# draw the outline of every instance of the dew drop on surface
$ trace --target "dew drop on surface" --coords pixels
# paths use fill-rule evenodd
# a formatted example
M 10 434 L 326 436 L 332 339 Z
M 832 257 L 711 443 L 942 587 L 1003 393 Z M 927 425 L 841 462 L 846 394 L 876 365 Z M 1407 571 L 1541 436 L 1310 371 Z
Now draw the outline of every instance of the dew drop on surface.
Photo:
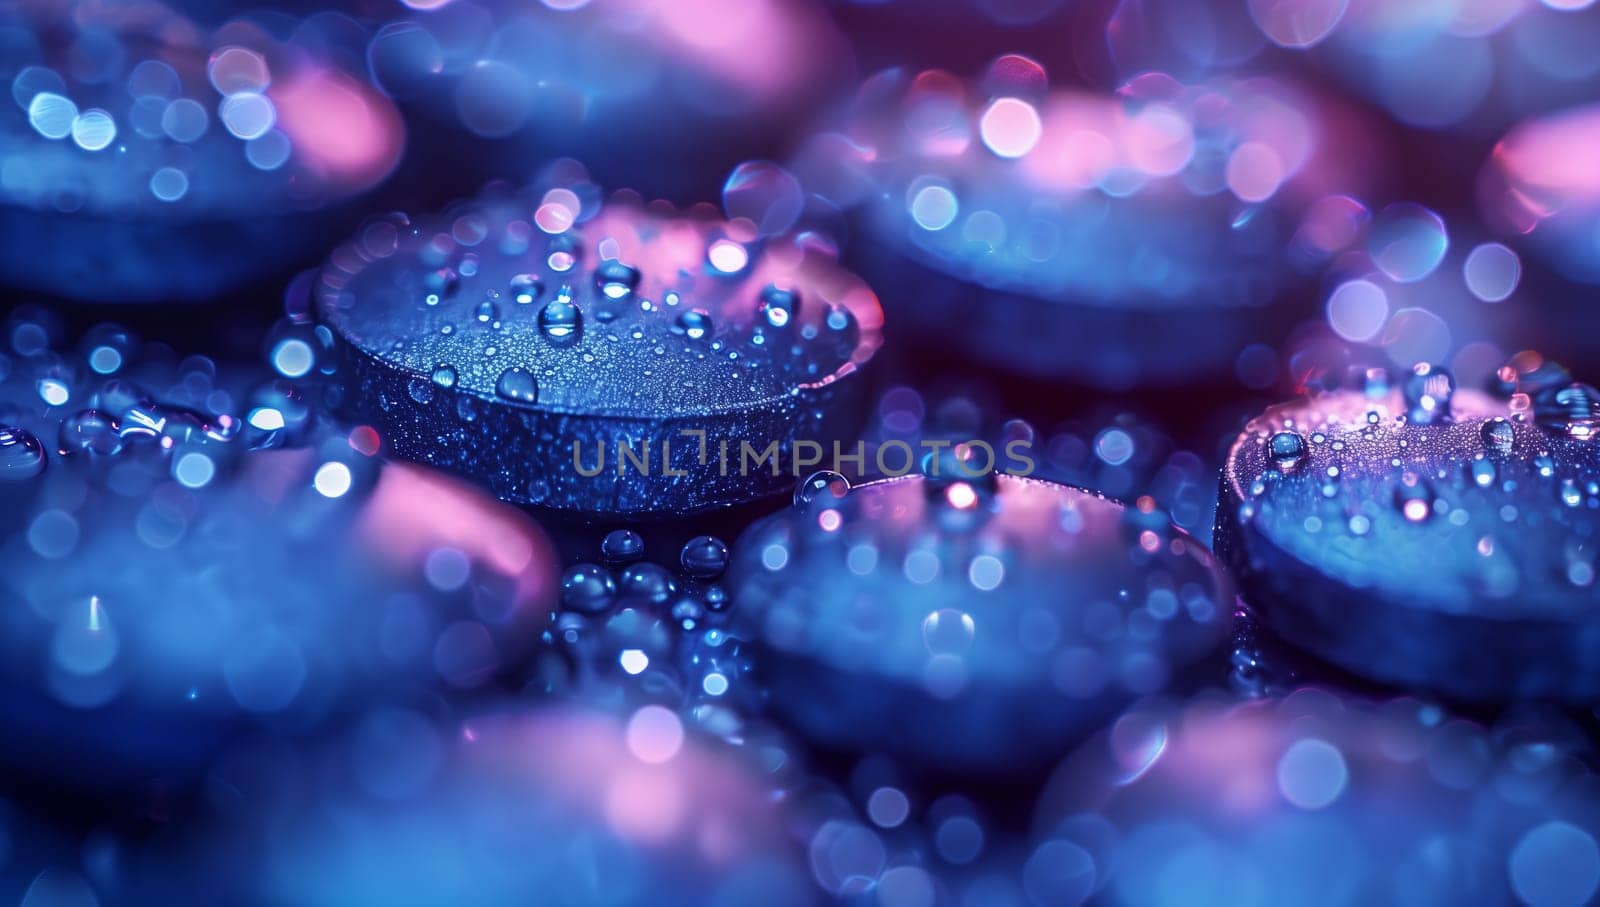
M 581 322 L 581 314 L 576 305 L 571 302 L 569 297 L 562 295 L 546 304 L 539 313 L 539 324 L 542 334 L 554 339 L 568 339 L 579 329 Z
M 515 276 L 510 280 L 509 287 L 511 297 L 518 305 L 529 305 L 541 297 L 544 291 L 543 283 L 536 277 L 530 274 L 520 274 Z
M 842 499 L 847 495 L 851 487 L 847 478 L 841 474 L 830 470 L 823 470 L 811 474 L 797 485 L 793 498 L 794 506 L 808 506 L 818 502 L 829 504 Z
M 499 320 L 499 315 L 498 308 L 495 303 L 489 300 L 485 300 L 478 305 L 475 311 L 476 320 L 481 323 L 491 323 Z
M 578 564 L 566 570 L 562 577 L 560 598 L 562 607 L 570 611 L 591 615 L 604 613 L 611 608 L 616 596 L 616 584 L 610 573 L 603 568 L 592 564 Z
M 692 539 L 684 545 L 680 552 L 680 563 L 685 573 L 694 578 L 703 579 L 713 578 L 721 574 L 726 568 L 729 557 L 729 550 L 727 544 L 714 536 L 704 535 Z
M 46 463 L 46 452 L 44 446 L 30 433 L 22 429 L 0 424 L 0 481 L 25 481 L 35 478 L 44 470 Z
M 619 592 L 628 599 L 635 602 L 643 602 L 658 606 L 666 604 L 677 591 L 677 585 L 669 571 L 657 564 L 646 562 L 631 564 L 621 572 L 618 582 Z
M 1565 436 L 1573 440 L 1587 441 L 1594 440 L 1600 433 L 1600 391 L 1587 384 L 1573 383 L 1554 391 L 1542 393 L 1534 400 L 1534 411 L 1535 421 L 1548 431 Z
M 800 301 L 797 293 L 780 288 L 775 285 L 768 285 L 761 293 L 759 311 L 766 323 L 774 328 L 783 328 L 791 323 L 797 313 Z
M 458 378 L 457 371 L 450 365 L 440 365 L 434 369 L 431 375 L 431 381 L 440 388 L 450 388 L 454 386 Z
M 1283 431 L 1273 434 L 1268 441 L 1268 455 L 1275 467 L 1283 472 L 1291 472 L 1297 469 L 1307 458 L 1309 451 L 1305 439 L 1295 432 Z
M 1515 432 L 1510 422 L 1503 418 L 1497 417 L 1484 423 L 1481 430 L 1481 436 L 1484 447 L 1502 453 L 1509 452 L 1512 448 L 1515 438 Z
M 1454 378 L 1448 370 L 1430 363 L 1417 363 L 1406 377 L 1403 389 L 1408 419 L 1416 424 L 1431 424 L 1449 419 L 1451 412 L 1451 402 L 1455 388 Z
M 695 340 L 706 338 L 711 334 L 712 322 L 708 313 L 697 309 L 685 311 L 679 314 L 673 326 L 673 331 Z
M 98 455 L 111 455 L 119 451 L 123 445 L 116 420 L 106 413 L 93 409 L 85 409 L 63 421 L 60 431 L 58 450 L 64 455 L 82 452 Z
M 531 404 L 536 403 L 538 394 L 537 381 L 531 373 L 519 367 L 514 367 L 503 371 L 497 382 L 496 391 L 503 398 L 518 402 Z
M 614 260 L 609 260 L 601 263 L 596 269 L 595 276 L 596 284 L 604 296 L 610 299 L 621 299 L 630 295 L 640 280 L 640 273 L 637 269 Z
M 628 529 L 618 529 L 610 532 L 602 539 L 601 550 L 602 558 L 606 563 L 616 565 L 631 563 L 642 557 L 644 552 L 644 542 L 639 533 Z

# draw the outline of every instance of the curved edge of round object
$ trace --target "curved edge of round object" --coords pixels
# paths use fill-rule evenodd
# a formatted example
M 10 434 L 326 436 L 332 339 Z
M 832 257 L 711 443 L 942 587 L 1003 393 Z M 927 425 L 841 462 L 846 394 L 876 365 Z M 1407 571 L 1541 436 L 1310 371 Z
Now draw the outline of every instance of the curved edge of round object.
M 1596 591 L 1560 586 L 1566 577 L 1525 575 L 1537 562 L 1533 541 L 1512 534 L 1532 507 L 1557 508 L 1558 477 L 1539 474 L 1535 457 L 1550 456 L 1552 464 L 1597 463 L 1594 444 L 1555 437 L 1485 393 L 1454 391 L 1453 419 L 1424 424 L 1389 416 L 1407 412 L 1399 390 L 1375 398 L 1354 390 L 1273 406 L 1249 423 L 1232 445 L 1221 474 L 1214 549 L 1236 577 L 1245 602 L 1268 630 L 1303 651 L 1365 679 L 1471 701 L 1549 699 L 1588 704 L 1600 696 L 1600 618 L 1592 609 Z M 1364 536 L 1315 518 L 1333 535 L 1295 551 L 1256 517 L 1262 502 L 1290 484 L 1269 459 L 1268 438 L 1283 431 L 1325 436 L 1326 441 L 1305 443 L 1306 457 L 1291 470 L 1306 482 L 1321 482 L 1337 458 L 1341 474 L 1326 480 L 1338 492 L 1307 488 L 1299 502 L 1335 499 L 1345 504 L 1344 516 L 1366 520 Z M 1418 477 L 1431 506 L 1413 512 L 1418 524 L 1402 512 L 1406 475 Z M 1509 562 L 1521 575 L 1513 595 L 1485 593 L 1497 582 L 1492 564 Z M 1502 419 L 1514 438 L 1502 452 L 1487 448 L 1482 436 L 1486 423 Z M 1334 442 L 1384 451 L 1378 464 L 1337 457 Z M 1501 533 L 1484 533 L 1483 503 L 1497 495 L 1514 509 L 1493 511 Z M 1330 576 L 1311 561 L 1320 558 L 1356 572 L 1357 581 Z M 1403 567 L 1408 576 L 1393 583 L 1373 572 L 1375 566 Z M 1468 517 L 1460 526 L 1439 509 L 1439 500 Z M 1361 481 L 1362 495 L 1347 495 L 1342 488 Z M 1336 434 L 1327 419 L 1348 427 L 1354 434 Z M 1264 478 L 1269 483 L 1263 496 L 1250 493 Z M 1433 542 L 1409 533 L 1441 533 Z M 1357 554 L 1357 544 L 1384 544 Z M 1427 463 L 1429 453 L 1443 453 L 1442 461 Z M 1385 414 L 1376 422 L 1367 422 L 1372 411 Z
M 812 440 L 826 449 L 851 438 L 864 413 L 864 372 L 881 344 L 881 309 L 866 285 L 825 257 L 807 251 L 784 269 L 795 276 L 804 311 L 814 283 L 828 287 L 828 310 L 848 310 L 859 333 L 847 356 L 832 370 L 752 400 L 731 400 L 709 392 L 710 403 L 648 410 L 651 403 L 622 400 L 615 405 L 571 402 L 604 391 L 597 379 L 583 389 L 566 362 L 564 401 L 544 399 L 543 372 L 535 402 L 506 399 L 493 377 L 452 378 L 450 386 L 440 386 L 422 361 L 398 364 L 382 355 L 375 340 L 352 330 L 341 310 L 349 308 L 347 287 L 375 261 L 358 238 L 332 254 L 315 289 L 319 313 L 341 342 L 347 405 L 377 426 L 395 454 L 462 474 L 487 485 L 503 500 L 565 511 L 628 518 L 682 515 L 731 506 L 789 491 L 804 466 L 793 463 L 793 444 Z M 597 237 L 581 238 L 579 263 L 564 276 L 542 271 L 542 254 L 500 255 L 500 268 L 540 274 L 542 296 L 529 306 L 499 300 L 507 331 L 499 342 L 512 353 L 502 361 L 513 369 L 536 369 L 540 363 L 518 358 L 547 349 L 537 321 L 544 306 L 566 289 L 579 310 L 578 346 L 560 345 L 569 352 L 582 349 L 589 335 L 609 333 L 613 342 L 631 319 L 639 327 L 634 340 L 688 343 L 670 334 L 665 305 L 640 314 L 631 303 L 617 321 L 593 323 L 594 307 L 610 303 L 596 289 L 595 269 L 582 262 L 616 263 L 595 253 Z M 682 293 L 684 312 L 711 307 L 713 323 L 721 326 L 728 298 L 701 301 L 688 289 Z M 747 441 L 758 455 L 775 441 L 780 455 L 740 474 L 741 445 Z M 599 217 L 660 219 L 644 209 L 613 203 Z M 502 200 L 486 203 L 501 226 L 518 216 Z M 763 270 L 752 244 L 749 269 L 739 276 L 743 288 Z M 647 469 L 619 462 L 624 446 L 634 455 L 647 453 Z M 592 476 L 579 470 L 593 471 L 597 449 L 605 452 L 604 468 Z M 686 218 L 680 221 L 710 232 L 710 222 Z M 612 384 L 641 377 L 635 373 L 609 378 Z M 750 298 L 744 320 L 753 317 L 758 300 Z M 565 233 L 545 238 L 561 243 Z
M 295 212 L 228 220 L 168 221 L 154 218 L 130 219 L 41 212 L 8 205 L 0 206 L 0 234 L 7 238 L 0 250 L 0 271 L 9 285 L 79 301 L 106 305 L 170 301 L 199 302 L 278 276 L 314 257 L 333 224 L 349 219 L 355 204 L 343 203 L 341 210 Z
M 1038 799 L 1033 825 L 1038 846 L 1024 871 L 1024 882 L 1032 891 L 1073 893 L 1036 903 L 1185 903 L 1200 892 L 1217 896 L 1247 892 L 1250 903 L 1588 903 L 1600 878 L 1591 747 L 1578 725 L 1550 716 L 1510 716 L 1488 727 L 1411 697 L 1367 699 L 1317 687 L 1303 687 L 1281 698 L 1241 701 L 1220 697 L 1143 701 L 1061 763 Z
M 825 498 L 759 520 L 736 541 L 727 581 L 737 604 L 735 632 L 756 639 L 764 653 L 756 660 L 775 710 L 812 742 L 830 750 L 894 753 L 920 774 L 1011 777 L 1045 767 L 1134 698 L 1170 686 L 1199 687 L 1224 678 L 1223 657 L 1234 600 L 1231 582 L 1206 548 L 1157 513 L 1146 514 L 1079 487 L 1002 474 L 969 505 L 951 510 L 944 497 L 952 485 L 914 475 L 873 481 L 851 488 L 842 503 Z M 945 520 L 943 562 L 964 566 L 987 553 L 995 562 L 974 582 L 972 570 L 941 570 L 923 586 L 902 577 L 901 563 L 890 563 L 891 585 L 865 583 L 882 565 L 864 570 L 840 546 L 838 562 L 811 563 L 806 524 L 815 539 L 872 539 L 871 530 L 852 531 L 852 519 L 867 511 L 889 530 L 884 540 L 900 546 L 940 539 L 939 529 L 923 519 L 925 507 Z M 1075 590 L 1057 569 L 1080 542 L 1090 539 L 1095 552 L 1076 555 L 1097 564 L 1123 550 L 1134 560 L 1127 576 Z M 1143 590 L 1119 586 L 1119 579 L 1146 578 L 1150 558 L 1160 556 L 1189 573 Z M 1141 591 L 1173 592 L 1165 618 L 1152 618 Z M 1060 604 L 1056 610 L 1014 608 L 1035 595 Z M 941 622 L 948 617 L 965 625 L 954 640 Z M 990 511 L 1008 498 L 1023 503 L 1015 511 Z M 1149 639 L 1130 643 L 1129 623 Z M 1114 639 L 1094 641 L 1087 623 Z M 836 502 L 847 512 L 837 520 L 827 516 Z M 1113 586 L 1131 593 L 1119 608 Z M 953 672 L 963 681 L 954 690 L 944 684 Z M 823 634 L 836 634 L 831 651 L 824 648 Z M 773 545 L 786 549 L 776 570 Z M 996 621 L 1018 638 L 990 630 Z M 1190 585 L 1191 605 L 1178 600 Z M 951 673 L 952 657 L 966 662 Z
M 466 879 L 486 902 L 573 905 L 594 903 L 735 904 L 762 902 L 797 905 L 815 902 L 802 848 L 794 838 L 795 810 L 749 755 L 705 740 L 665 706 L 650 704 L 630 711 L 578 701 L 492 705 L 445 716 L 410 709 L 378 708 L 357 716 L 341 731 L 305 745 L 236 750 L 220 761 L 212 776 L 235 794 L 226 811 L 161 832 L 146 847 L 147 860 L 126 891 L 140 902 L 179 900 L 201 890 L 210 901 L 337 903 L 360 901 L 441 902 L 460 898 Z M 193 871 L 197 850 L 205 870 Z
M 885 308 L 906 332 L 942 346 L 958 344 L 974 358 L 1007 371 L 1051 379 L 1068 379 L 1111 389 L 1145 385 L 1173 385 L 1193 381 L 1198 376 L 1230 375 L 1237 354 L 1248 345 L 1278 338 L 1294 321 L 1294 313 L 1278 306 L 1180 306 L 1126 307 L 1041 298 L 970 282 L 946 273 L 902 251 L 877 242 L 868 253 L 851 256 L 851 266 L 874 286 L 900 289 L 883 293 Z M 975 318 L 970 314 L 979 307 L 1005 312 L 1004 317 Z M 946 328 L 953 323 L 962 327 L 955 335 Z
M 532 518 L 466 482 L 410 463 L 328 459 L 309 447 L 240 452 L 224 477 L 174 504 L 170 486 L 141 497 L 83 485 L 90 470 L 110 464 L 53 464 L 48 500 L 83 496 L 80 518 L 94 517 L 71 562 L 12 553 L 0 588 L 15 607 L 5 623 L 8 692 L 0 707 L 10 740 L 0 762 L 20 777 L 66 780 L 102 796 L 129 793 L 156 780 L 191 782 L 240 734 L 265 726 L 291 736 L 321 733 L 362 700 L 394 707 L 427 701 L 446 687 L 467 690 L 520 685 L 531 655 L 544 650 L 555 615 L 558 575 L 555 546 Z M 194 527 L 159 547 L 143 537 L 140 515 L 162 506 L 186 506 Z M 359 485 L 330 497 L 314 484 L 321 465 L 348 461 Z M 264 668 L 285 663 L 300 666 L 287 698 L 261 693 Z M 432 556 L 451 551 L 462 585 L 446 592 L 431 577 Z M 56 684 L 68 677 L 70 694 L 109 677 L 111 696 L 73 703 Z M 99 645 L 62 632 L 85 601 Z M 104 659 L 60 669 L 62 651 L 84 660 L 84 651 Z M 228 590 L 228 577 L 244 571 L 255 570 L 248 587 Z M 259 640 L 268 654 L 293 653 L 274 660 L 247 645 Z M 57 614 L 41 612 L 40 602 L 64 603 Z M 81 562 L 95 569 L 62 569 Z

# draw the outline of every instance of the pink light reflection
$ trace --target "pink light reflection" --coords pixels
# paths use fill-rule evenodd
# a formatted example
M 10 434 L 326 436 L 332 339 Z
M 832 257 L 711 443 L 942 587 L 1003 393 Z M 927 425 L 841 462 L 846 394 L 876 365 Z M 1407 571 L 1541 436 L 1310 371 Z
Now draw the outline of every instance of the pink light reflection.
M 277 110 L 277 124 L 288 135 L 295 150 L 295 160 L 316 176 L 339 184 L 347 191 L 360 191 L 376 184 L 394 170 L 404 146 L 404 128 L 394 105 L 374 89 L 338 71 L 309 65 L 298 68 L 267 90 Z
M 523 779 L 543 795 L 557 796 L 602 821 L 620 837 L 648 847 L 674 852 L 716 865 L 730 865 L 755 852 L 784 846 L 784 822 L 758 777 L 735 756 L 690 739 L 667 761 L 652 765 L 640 761 L 629 748 L 624 723 L 609 715 L 574 707 L 542 710 L 529 715 L 502 715 L 472 722 L 479 743 L 461 754 L 477 771 Z
M 1486 216 L 1515 231 L 1529 233 L 1543 222 L 1564 214 L 1579 217 L 1600 209 L 1600 169 L 1593 165 L 1593 150 L 1600 142 L 1600 105 L 1589 105 L 1522 122 L 1504 137 L 1493 150 L 1480 179 L 1480 201 Z
M 374 555 L 406 570 L 422 562 L 432 550 L 444 547 L 459 550 L 479 566 L 489 569 L 514 582 L 518 617 L 536 623 L 554 601 L 559 563 L 552 545 L 537 524 L 521 512 L 460 481 L 404 462 L 385 463 L 376 486 L 362 508 L 357 531 Z

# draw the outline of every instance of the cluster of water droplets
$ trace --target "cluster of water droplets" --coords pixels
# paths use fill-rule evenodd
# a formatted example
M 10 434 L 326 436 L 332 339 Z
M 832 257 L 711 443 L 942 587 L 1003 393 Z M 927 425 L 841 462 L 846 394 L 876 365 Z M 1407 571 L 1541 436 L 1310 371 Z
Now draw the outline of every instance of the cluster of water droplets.
M 1403 373 L 1395 396 L 1385 375 L 1374 375 L 1365 392 L 1334 392 L 1286 407 L 1276 426 L 1257 430 L 1258 451 L 1235 465 L 1251 475 L 1250 458 L 1261 463 L 1236 506 L 1243 523 L 1254 522 L 1316 564 L 1330 557 L 1362 584 L 1384 569 L 1379 551 L 1411 550 L 1410 536 L 1394 536 L 1395 527 L 1408 525 L 1462 540 L 1463 557 L 1435 567 L 1433 596 L 1482 595 L 1501 600 L 1537 582 L 1543 559 L 1555 559 L 1555 573 L 1580 590 L 1594 583 L 1594 554 L 1582 540 L 1592 531 L 1593 513 L 1600 508 L 1600 453 L 1593 445 L 1600 394 L 1556 365 L 1529 354 L 1500 370 L 1493 387 L 1469 395 L 1463 411 L 1453 376 L 1440 366 L 1423 363 Z M 1441 579 L 1459 568 L 1473 576 L 1465 589 Z
M 730 631 L 732 600 L 721 579 L 729 560 L 729 546 L 716 536 L 699 535 L 683 543 L 673 568 L 646 560 L 645 540 L 633 529 L 617 529 L 606 534 L 600 542 L 600 563 L 582 562 L 569 567 L 562 574 L 556 635 L 577 653 L 586 670 L 633 685 L 659 701 L 670 701 L 726 734 L 728 718 L 758 698 L 747 677 L 751 670 L 749 643 Z
M 152 356 L 127 331 L 114 325 L 103 325 L 86 334 L 82 358 L 63 357 L 46 350 L 26 358 L 12 377 L 13 392 L 0 403 L 0 456 L 8 466 L 0 473 L 13 482 L 39 477 L 51 459 L 96 461 L 131 457 L 145 464 L 161 462 L 175 480 L 192 489 L 206 486 L 243 452 L 301 443 L 315 423 L 315 415 L 300 386 L 285 378 L 268 378 L 240 388 L 234 375 L 221 383 L 215 363 L 204 357 L 190 357 L 175 365 L 150 365 L 172 354 L 164 349 Z M 164 391 L 149 390 L 139 373 L 144 372 L 163 384 Z
M 448 214 L 449 232 L 433 233 L 407 218 L 374 222 L 322 278 L 323 310 L 337 330 L 376 342 L 374 351 L 417 375 L 412 396 L 425 404 L 433 395 L 430 385 L 462 393 L 488 393 L 513 404 L 582 408 L 638 407 L 661 397 L 663 389 L 688 404 L 711 408 L 738 397 L 781 398 L 799 384 L 821 381 L 862 355 L 866 331 L 853 309 L 865 288 L 839 293 L 837 282 L 822 281 L 826 291 L 813 298 L 802 285 L 820 262 L 795 269 L 766 263 L 766 245 L 794 241 L 741 236 L 739 227 L 689 219 L 671 221 L 622 204 L 603 209 L 589 189 L 549 188 L 522 207 L 492 196 Z M 780 258 L 812 254 L 790 245 Z
M 220 368 L 206 357 L 180 357 L 113 324 L 93 328 L 69 354 L 52 350 L 53 325 L 47 314 L 24 309 L 5 324 L 8 355 L 0 354 L 0 522 L 7 531 L 8 582 L 28 620 L 38 620 L 52 640 L 42 685 L 49 696 L 74 709 L 111 708 L 118 714 L 294 714 L 306 722 L 320 717 L 334 691 L 371 692 L 372 670 L 385 661 L 410 679 L 385 686 L 400 697 L 431 681 L 470 688 L 541 642 L 533 573 L 542 567 L 542 534 L 493 509 L 503 506 L 485 495 L 381 464 L 382 438 L 368 425 L 342 426 L 321 411 L 317 351 L 291 330 L 268 346 L 277 378 L 247 366 Z M 497 531 L 496 550 L 455 536 L 467 515 Z M 26 632 L 9 638 L 8 658 L 17 666 L 34 664 Z M 323 608 L 315 603 L 358 599 L 361 607 Z M 18 675 L 18 690 L 30 690 L 40 679 Z

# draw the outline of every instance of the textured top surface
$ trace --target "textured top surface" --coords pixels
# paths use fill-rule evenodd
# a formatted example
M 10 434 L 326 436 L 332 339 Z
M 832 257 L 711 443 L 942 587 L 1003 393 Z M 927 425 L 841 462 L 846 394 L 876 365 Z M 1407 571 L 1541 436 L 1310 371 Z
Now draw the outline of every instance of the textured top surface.
M 758 241 L 742 225 L 705 216 L 684 217 L 615 200 L 592 216 L 575 218 L 574 211 L 600 208 L 558 188 L 540 198 L 500 197 L 469 202 L 436 217 L 413 220 L 399 215 L 373 222 L 331 257 L 319 280 L 318 299 L 323 319 L 363 353 L 410 375 L 413 396 L 424 399 L 436 385 L 506 404 L 580 415 L 659 417 L 744 411 L 779 404 L 806 388 L 828 384 L 863 366 L 880 344 L 881 312 L 873 292 L 821 251 L 793 238 Z
M 1499 618 L 1569 620 L 1593 615 L 1600 600 L 1594 586 L 1594 563 L 1600 539 L 1600 449 L 1593 436 L 1592 390 L 1564 379 L 1550 387 L 1531 387 L 1505 401 L 1472 391 L 1451 392 L 1447 375 L 1432 403 L 1418 406 L 1418 390 L 1427 382 L 1409 374 L 1406 387 L 1372 395 L 1351 390 L 1273 407 L 1249 424 L 1232 449 L 1226 470 L 1225 505 L 1238 508 L 1239 520 L 1271 545 L 1336 582 L 1374 591 L 1421 608 Z

